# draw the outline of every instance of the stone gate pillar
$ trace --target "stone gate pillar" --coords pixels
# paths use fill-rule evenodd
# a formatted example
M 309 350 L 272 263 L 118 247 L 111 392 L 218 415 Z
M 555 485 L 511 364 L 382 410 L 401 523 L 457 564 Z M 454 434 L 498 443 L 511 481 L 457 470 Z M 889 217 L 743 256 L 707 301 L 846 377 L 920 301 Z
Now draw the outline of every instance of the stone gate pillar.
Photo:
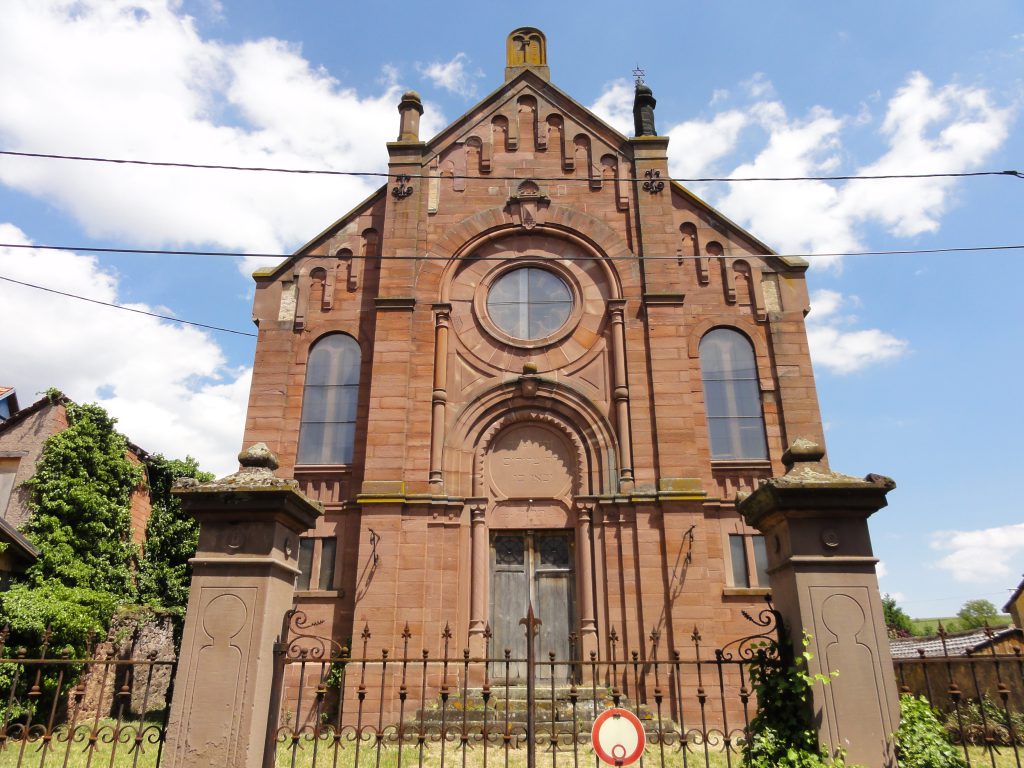
M 168 768 L 261 768 L 267 736 L 274 668 L 273 647 L 280 633 L 285 612 L 292 606 L 297 565 L 299 534 L 313 526 L 322 509 L 299 492 L 295 480 L 276 478 L 277 459 L 261 442 L 238 456 L 243 469 L 233 475 L 207 483 L 177 484 L 174 489 L 185 511 L 195 516 L 200 524 L 199 547 L 192 563 L 193 573 L 164 754 Z
M 879 592 L 867 523 L 868 516 L 886 505 L 886 494 L 896 486 L 892 479 L 872 474 L 862 480 L 830 471 L 821 462 L 825 451 L 812 441 L 796 440 L 782 458 L 788 469 L 784 476 L 769 479 L 737 505 L 746 520 L 765 535 L 772 596 L 782 616 L 797 654 L 803 652 L 802 635 L 810 635 L 810 673 L 838 673 L 828 685 L 815 685 L 813 707 L 820 743 L 831 751 L 846 749 L 847 763 L 876 768 L 894 765 L 890 737 L 898 726 L 898 696 Z

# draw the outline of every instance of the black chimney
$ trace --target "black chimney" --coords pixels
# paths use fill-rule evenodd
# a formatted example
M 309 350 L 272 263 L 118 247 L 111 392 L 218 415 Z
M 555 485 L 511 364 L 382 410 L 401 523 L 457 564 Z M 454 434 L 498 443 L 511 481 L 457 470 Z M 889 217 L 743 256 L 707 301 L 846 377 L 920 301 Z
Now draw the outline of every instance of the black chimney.
M 633 109 L 635 136 L 656 136 L 654 113 L 656 100 L 650 87 L 642 83 L 636 83 L 635 97 Z

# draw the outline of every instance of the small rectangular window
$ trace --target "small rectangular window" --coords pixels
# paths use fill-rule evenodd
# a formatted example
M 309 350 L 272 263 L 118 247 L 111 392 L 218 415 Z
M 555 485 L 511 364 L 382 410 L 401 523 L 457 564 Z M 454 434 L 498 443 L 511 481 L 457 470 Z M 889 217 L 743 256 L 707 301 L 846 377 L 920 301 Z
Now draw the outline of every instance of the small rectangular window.
M 730 570 L 732 577 L 730 586 L 736 588 L 758 588 L 765 589 L 770 587 L 770 579 L 767 571 L 768 565 L 767 551 L 763 535 L 757 534 L 729 534 L 729 548 Z
M 750 587 L 750 583 L 746 551 L 745 535 L 733 534 L 729 536 L 733 586 L 744 588 Z
M 308 590 L 311 582 L 314 539 L 308 538 L 302 538 L 299 543 L 298 566 L 300 572 L 297 578 L 296 587 L 299 590 Z
M 337 537 L 305 537 L 300 539 L 299 560 L 298 565 L 300 572 L 296 581 L 296 590 L 301 591 L 317 590 L 326 591 L 335 589 L 335 579 L 337 552 Z
M 332 537 L 322 539 L 321 547 L 319 589 L 324 590 L 330 590 L 334 589 L 335 566 L 337 545 L 337 539 Z
M 18 459 L 5 458 L 0 460 L 0 516 L 5 516 L 7 507 L 14 488 L 14 483 L 19 463 Z
M 758 586 L 763 587 L 767 587 L 771 584 L 767 570 L 768 564 L 767 551 L 764 536 L 756 534 L 751 537 L 752 541 L 754 556 L 755 573 Z

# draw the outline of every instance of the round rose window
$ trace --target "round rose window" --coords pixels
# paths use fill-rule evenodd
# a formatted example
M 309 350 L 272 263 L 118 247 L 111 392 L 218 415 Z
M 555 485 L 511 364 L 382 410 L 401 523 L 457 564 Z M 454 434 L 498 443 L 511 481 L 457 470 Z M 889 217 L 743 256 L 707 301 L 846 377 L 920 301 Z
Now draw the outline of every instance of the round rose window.
M 509 271 L 493 282 L 487 297 L 487 311 L 491 320 L 498 328 L 512 337 L 525 340 L 541 339 L 560 329 L 570 317 L 573 303 L 570 289 L 560 277 L 545 269 L 533 267 L 525 267 Z

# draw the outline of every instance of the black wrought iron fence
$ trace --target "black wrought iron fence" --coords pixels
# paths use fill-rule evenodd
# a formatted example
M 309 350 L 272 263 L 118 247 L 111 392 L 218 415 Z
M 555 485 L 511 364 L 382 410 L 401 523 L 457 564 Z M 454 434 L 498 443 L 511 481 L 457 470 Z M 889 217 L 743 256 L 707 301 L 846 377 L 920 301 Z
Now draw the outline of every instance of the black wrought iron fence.
M 893 659 L 901 696 L 924 697 L 938 715 L 949 740 L 958 747 L 969 765 L 990 765 L 994 768 L 1021 768 L 1024 749 L 1024 657 L 1020 643 L 1001 642 L 1000 634 L 986 627 L 986 639 L 968 653 L 962 648 L 953 648 L 948 635 L 939 625 L 938 642 L 917 648 L 915 657 Z
M 602 644 L 606 658 L 593 651 L 583 654 L 579 637 L 570 637 L 570 658 L 536 652 L 536 619 L 531 610 L 522 621 L 527 640 L 525 658 L 512 657 L 512 651 L 494 649 L 489 631 L 483 634 L 484 655 L 456 651 L 447 625 L 439 638 L 426 638 L 428 645 L 437 642 L 438 654 L 420 649 L 407 625 L 401 636 L 401 648 L 370 653 L 372 631 L 366 624 L 356 642 L 357 653 L 319 634 L 301 611 L 290 612 L 287 634 L 278 648 L 278 668 L 275 675 L 278 721 L 267 743 L 278 766 L 343 766 L 469 768 L 601 765 L 590 741 L 593 719 L 610 707 L 625 707 L 640 716 L 648 743 L 642 759 L 663 766 L 731 768 L 738 761 L 756 706 L 750 684 L 750 665 L 779 663 L 767 650 L 769 640 L 776 640 L 777 614 L 769 607 L 751 619 L 759 631 L 715 650 L 706 648 L 696 627 L 682 650 L 667 648 L 661 633 L 652 631 L 643 650 L 622 654 L 614 628 Z M 526 668 L 525 678 L 517 678 L 515 670 Z
M 0 630 L 0 768 L 28 766 L 74 768 L 129 766 L 133 768 L 155 768 L 160 765 L 176 661 L 151 656 L 143 660 L 117 657 L 111 643 L 94 644 L 90 638 L 85 654 L 77 659 L 69 648 L 54 651 L 50 646 L 51 636 L 47 629 L 37 655 L 29 658 L 27 648 L 8 648 L 8 629 Z

